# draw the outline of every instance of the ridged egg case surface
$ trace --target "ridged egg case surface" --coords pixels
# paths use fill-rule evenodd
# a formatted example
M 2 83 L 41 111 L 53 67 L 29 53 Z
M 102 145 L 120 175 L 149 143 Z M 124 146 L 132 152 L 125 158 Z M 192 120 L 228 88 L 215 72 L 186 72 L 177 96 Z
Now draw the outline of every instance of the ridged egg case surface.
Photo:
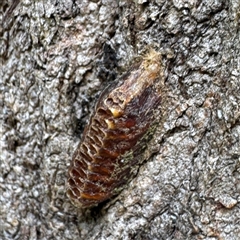
M 153 133 L 156 117 L 159 112 L 161 95 L 158 85 L 160 79 L 161 59 L 159 54 L 152 50 L 142 61 L 106 88 L 101 95 L 95 107 L 95 110 L 88 124 L 85 128 L 81 142 L 73 155 L 72 161 L 68 173 L 67 194 L 74 205 L 84 208 L 89 207 L 93 207 L 119 193 L 130 179 L 134 176 L 139 165 L 142 161 L 141 155 L 146 147 L 147 142 Z

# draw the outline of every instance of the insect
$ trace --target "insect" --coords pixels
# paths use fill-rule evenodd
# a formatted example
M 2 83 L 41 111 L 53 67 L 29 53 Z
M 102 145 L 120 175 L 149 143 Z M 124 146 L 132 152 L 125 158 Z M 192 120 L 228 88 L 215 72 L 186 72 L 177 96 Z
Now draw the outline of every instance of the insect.
M 93 207 L 119 193 L 131 179 L 135 175 L 139 165 L 143 160 L 141 156 L 146 147 L 146 143 L 152 135 L 155 124 L 156 116 L 160 104 L 161 96 L 159 88 L 157 87 L 160 77 L 161 61 L 160 54 L 152 50 L 141 61 L 104 90 L 95 106 L 95 110 L 90 119 L 89 123 L 85 128 L 82 139 L 73 155 L 72 161 L 68 171 L 67 195 L 75 206 L 84 208 Z

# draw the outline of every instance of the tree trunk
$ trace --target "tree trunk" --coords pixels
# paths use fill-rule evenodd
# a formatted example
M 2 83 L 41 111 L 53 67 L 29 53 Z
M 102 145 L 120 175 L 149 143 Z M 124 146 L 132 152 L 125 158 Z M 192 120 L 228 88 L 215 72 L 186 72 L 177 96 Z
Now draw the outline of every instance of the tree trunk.
M 106 0 L 73 0 L 31 1 L 4 0 L 0 3 L 2 20 L 0 44 L 1 66 L 1 173 L 0 180 L 1 224 L 0 239 L 7 239 L 137 239 L 240 239 L 240 63 L 240 35 L 239 30 L 240 0 L 171 1 L 159 0 L 118 1 Z M 122 74 L 151 47 L 162 54 L 163 83 L 161 107 L 161 116 L 157 116 L 158 120 L 158 127 L 145 152 L 146 160 L 139 167 L 138 173 L 119 195 L 93 209 L 78 209 L 72 205 L 66 195 L 67 169 L 98 96 L 105 87 Z

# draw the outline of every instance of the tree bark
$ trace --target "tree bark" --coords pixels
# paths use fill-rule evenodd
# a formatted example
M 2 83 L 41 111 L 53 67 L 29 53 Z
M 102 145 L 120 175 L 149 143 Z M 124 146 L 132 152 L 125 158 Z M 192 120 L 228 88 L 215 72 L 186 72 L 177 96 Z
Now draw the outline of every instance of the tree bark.
M 46 1 L 11 0 L 0 2 L 2 26 L 0 30 L 1 80 L 1 144 L 0 211 L 1 239 L 184 239 L 220 239 L 237 240 L 240 236 L 240 65 L 239 0 L 167 1 L 163 0 L 113 1 L 108 0 Z M 95 208 L 84 210 L 75 208 L 66 196 L 67 169 L 70 164 L 72 155 L 78 144 L 84 127 L 94 107 L 94 103 L 103 89 L 116 78 L 128 70 L 133 62 L 147 52 L 151 47 L 162 54 L 163 83 L 161 109 L 157 129 L 145 152 L 146 160 L 139 168 L 138 173 L 119 195 Z

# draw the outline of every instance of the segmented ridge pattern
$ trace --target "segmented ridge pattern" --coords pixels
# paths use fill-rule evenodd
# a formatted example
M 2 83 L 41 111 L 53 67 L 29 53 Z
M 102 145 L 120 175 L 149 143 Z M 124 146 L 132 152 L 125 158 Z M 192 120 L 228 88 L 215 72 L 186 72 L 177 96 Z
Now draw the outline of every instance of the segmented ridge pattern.
M 153 87 L 148 87 L 142 94 L 131 101 L 126 107 L 123 112 L 116 117 L 109 108 L 106 103 L 111 103 L 111 106 L 116 106 L 120 101 L 117 97 L 113 99 L 106 98 L 107 100 L 102 99 L 96 112 L 91 119 L 89 125 L 85 130 L 83 139 L 73 157 L 72 165 L 69 170 L 69 178 L 68 182 L 69 188 L 67 192 L 68 195 L 75 205 L 83 207 L 93 206 L 107 199 L 116 194 L 129 179 L 138 161 L 139 154 L 143 152 L 144 144 L 139 141 L 147 131 L 154 118 L 154 112 L 159 104 L 160 98 Z

